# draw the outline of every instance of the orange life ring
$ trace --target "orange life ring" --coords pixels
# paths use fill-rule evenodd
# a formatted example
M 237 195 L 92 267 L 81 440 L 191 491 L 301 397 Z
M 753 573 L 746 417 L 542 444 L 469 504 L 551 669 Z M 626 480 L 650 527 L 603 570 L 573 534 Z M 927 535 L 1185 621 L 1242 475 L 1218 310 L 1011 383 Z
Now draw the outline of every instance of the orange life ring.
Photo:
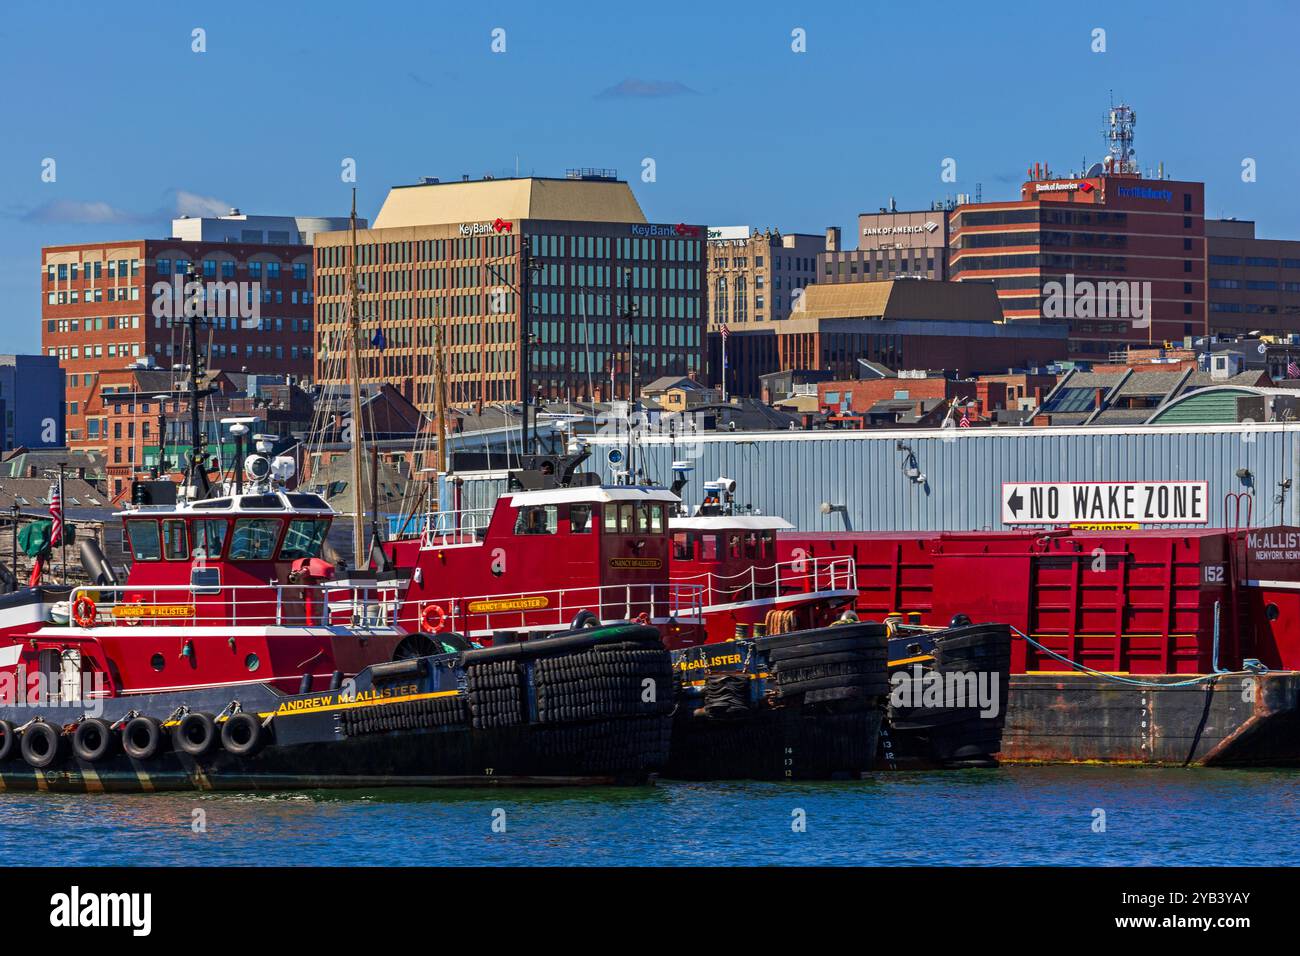
M 420 620 L 424 630 L 431 633 L 440 633 L 445 626 L 446 612 L 440 605 L 428 604 L 423 609 L 420 616 Z
M 92 627 L 96 621 L 97 609 L 95 604 L 89 597 L 82 595 L 72 604 L 72 614 L 74 622 L 79 626 L 85 628 Z

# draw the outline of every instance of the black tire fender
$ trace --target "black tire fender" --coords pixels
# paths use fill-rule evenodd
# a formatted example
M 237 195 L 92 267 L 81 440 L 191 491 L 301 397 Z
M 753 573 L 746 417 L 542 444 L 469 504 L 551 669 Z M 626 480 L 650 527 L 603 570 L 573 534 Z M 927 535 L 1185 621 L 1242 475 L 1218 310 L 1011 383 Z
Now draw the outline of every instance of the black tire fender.
M 216 746 L 219 736 L 214 717 L 209 713 L 191 711 L 184 716 L 172 732 L 173 744 L 179 750 L 193 757 L 204 756 Z
M 6 720 L 0 720 L 0 762 L 6 761 L 15 755 L 15 750 L 19 749 L 18 738 L 13 723 Z
M 22 733 L 21 744 L 22 756 L 30 766 L 36 769 L 45 769 L 53 765 L 60 758 L 63 747 L 63 740 L 59 729 L 45 722 L 34 722 Z
M 134 760 L 150 760 L 161 751 L 164 736 L 160 722 L 155 718 L 148 716 L 136 716 L 127 722 L 121 732 L 121 739 L 124 752 Z
M 222 747 L 228 752 L 237 756 L 247 756 L 256 752 L 264 743 L 267 735 L 260 719 L 256 714 L 242 711 L 233 715 L 223 723 L 220 736 Z
M 103 760 L 112 752 L 115 736 L 108 722 L 96 717 L 87 717 L 78 724 L 72 735 L 72 749 L 75 756 L 80 760 L 93 763 Z

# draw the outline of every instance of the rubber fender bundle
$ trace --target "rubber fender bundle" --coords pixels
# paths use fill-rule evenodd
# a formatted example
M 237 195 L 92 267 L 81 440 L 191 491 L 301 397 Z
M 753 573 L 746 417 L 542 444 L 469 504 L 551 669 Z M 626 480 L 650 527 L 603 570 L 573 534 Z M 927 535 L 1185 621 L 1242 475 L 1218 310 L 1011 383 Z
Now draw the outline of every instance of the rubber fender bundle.
M 751 710 L 750 683 L 749 675 L 742 673 L 716 673 L 706 676 L 703 692 L 703 704 L 700 709 L 706 717 L 735 717 L 749 714 Z
M 889 693 L 887 630 L 882 625 L 857 623 L 782 634 L 755 640 L 757 648 L 766 654 L 779 699 L 802 696 L 805 703 L 882 699 Z
M 536 689 L 538 720 L 544 724 L 666 713 L 672 709 L 675 683 L 670 654 L 662 646 L 654 647 L 638 641 L 599 644 L 584 651 L 537 659 L 533 676 Z
M 466 697 L 462 695 L 431 698 L 372 707 L 348 709 L 342 712 L 342 724 L 345 734 L 350 737 L 390 732 L 465 725 L 469 721 Z
M 466 693 L 472 726 L 477 729 L 493 729 L 514 726 L 526 720 L 524 689 L 524 663 L 516 657 L 471 664 L 466 667 Z

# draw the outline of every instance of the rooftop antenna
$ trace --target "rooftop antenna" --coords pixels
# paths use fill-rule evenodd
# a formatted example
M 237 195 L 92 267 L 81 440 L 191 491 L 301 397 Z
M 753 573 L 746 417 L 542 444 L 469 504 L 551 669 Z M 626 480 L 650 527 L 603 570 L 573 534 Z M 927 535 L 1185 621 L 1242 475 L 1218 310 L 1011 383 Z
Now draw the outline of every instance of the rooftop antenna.
M 1134 132 L 1136 121 L 1135 111 L 1126 104 L 1114 104 L 1112 98 L 1112 104 L 1108 114 L 1106 128 L 1102 131 L 1107 144 L 1108 164 L 1112 173 L 1131 174 L 1139 174 L 1139 168 L 1135 159 Z

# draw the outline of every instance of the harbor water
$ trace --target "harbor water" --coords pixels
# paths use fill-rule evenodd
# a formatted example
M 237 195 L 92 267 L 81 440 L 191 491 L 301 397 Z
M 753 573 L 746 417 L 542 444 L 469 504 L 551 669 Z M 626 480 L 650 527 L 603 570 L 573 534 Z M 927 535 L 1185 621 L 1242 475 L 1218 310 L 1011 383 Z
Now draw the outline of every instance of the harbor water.
M 641 788 L 339 791 L 303 793 L 106 795 L 0 794 L 0 816 L 10 837 L 0 842 L 0 865 L 454 865 L 704 865 L 1285 865 L 1300 842 L 1300 770 L 1151 769 L 1082 767 L 1023 767 L 932 773 L 882 773 L 854 782 L 803 784 L 662 782 Z M 16 836 L 35 832 L 51 837 L 37 843 Z

